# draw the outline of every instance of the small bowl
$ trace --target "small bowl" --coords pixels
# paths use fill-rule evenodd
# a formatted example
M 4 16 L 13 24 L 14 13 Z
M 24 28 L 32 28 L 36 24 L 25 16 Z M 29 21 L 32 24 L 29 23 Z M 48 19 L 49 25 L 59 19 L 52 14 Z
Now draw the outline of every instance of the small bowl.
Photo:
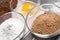
M 22 10 L 24 8 L 22 8 L 24 4 L 28 3 L 29 4 L 30 3 L 34 5 L 31 7 L 31 8 L 35 6 L 36 3 L 35 3 L 31 1 L 25 1 L 21 0 L 23 1 L 18 0 L 17 6 L 16 7 L 13 11 L 19 12 L 19 13 L 23 14 L 23 15 L 25 18 L 27 14 L 30 9 L 28 11 Z M 11 9 L 14 9 L 12 7 L 11 5 Z

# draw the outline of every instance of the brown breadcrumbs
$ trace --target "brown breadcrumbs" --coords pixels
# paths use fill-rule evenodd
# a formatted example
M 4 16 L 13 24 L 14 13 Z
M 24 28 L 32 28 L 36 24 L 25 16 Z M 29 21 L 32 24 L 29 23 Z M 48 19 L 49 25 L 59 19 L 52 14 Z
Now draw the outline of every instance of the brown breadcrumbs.
M 40 15 L 37 17 L 36 18 L 33 22 L 32 25 L 32 31 L 39 34 L 50 34 L 55 32 L 60 29 L 60 16 L 52 12 L 45 12 L 45 13 Z
M 11 11 L 10 6 L 10 1 L 12 0 L 5 0 L 1 2 L 0 3 L 0 16 L 3 15 L 3 14 Z M 15 8 L 17 4 L 17 0 L 13 0 L 11 4 L 13 5 L 13 8 Z

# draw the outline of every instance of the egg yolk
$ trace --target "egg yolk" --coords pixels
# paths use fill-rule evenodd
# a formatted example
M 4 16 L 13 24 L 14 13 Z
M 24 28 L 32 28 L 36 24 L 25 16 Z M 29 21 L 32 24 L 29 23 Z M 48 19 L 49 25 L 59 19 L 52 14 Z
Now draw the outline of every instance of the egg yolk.
M 26 2 L 28 3 L 23 4 L 22 9 L 23 11 L 27 11 L 31 9 L 34 5 L 32 3 Z
M 21 7 L 21 9 L 20 9 L 23 15 L 26 16 L 28 11 L 32 9 L 34 6 L 34 4 L 29 2 L 24 3 Z

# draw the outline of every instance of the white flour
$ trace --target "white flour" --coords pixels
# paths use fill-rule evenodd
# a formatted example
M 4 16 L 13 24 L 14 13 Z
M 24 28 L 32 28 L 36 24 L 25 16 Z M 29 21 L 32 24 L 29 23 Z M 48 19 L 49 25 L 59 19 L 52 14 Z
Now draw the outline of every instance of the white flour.
M 22 32 L 24 28 L 24 23 L 20 20 L 15 18 L 12 18 L 8 19 L 5 21 L 0 25 L 0 40 L 12 40 L 16 37 Z

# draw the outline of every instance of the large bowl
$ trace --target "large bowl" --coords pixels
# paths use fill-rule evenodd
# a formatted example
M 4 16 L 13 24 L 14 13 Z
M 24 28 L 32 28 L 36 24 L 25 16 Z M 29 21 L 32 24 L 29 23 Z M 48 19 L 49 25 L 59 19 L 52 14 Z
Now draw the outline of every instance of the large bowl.
M 0 35 L 1 40 L 5 40 L 6 39 L 6 40 L 16 40 L 16 39 L 21 39 L 24 36 L 24 32 L 25 32 L 25 20 L 22 14 L 16 12 L 9 12 L 4 14 L 4 15 L 0 16 L 0 24 L 1 25 L 0 28 L 1 29 L 0 32 L 1 32 Z M 5 29 L 6 27 L 9 26 L 9 25 L 12 26 L 14 24 L 12 21 L 11 22 L 10 21 L 8 21 L 10 18 L 16 19 L 17 20 L 17 19 L 22 22 L 19 22 L 20 24 L 17 23 L 18 21 L 14 21 L 16 25 L 20 25 L 21 23 L 23 23 L 23 25 L 21 25 L 22 27 L 18 26 L 13 27 L 12 30 L 16 30 L 16 31 L 14 31 L 11 33 L 12 34 L 11 36 L 10 33 L 11 31 L 8 30 L 8 31 L 5 32 L 5 31 L 4 32 L 1 32 L 1 31 L 3 31 L 4 28 L 6 31 L 7 29 Z M 1 35 L 1 33 L 5 33 Z M 15 35 L 14 37 L 13 35 Z M 10 34 L 10 37 L 9 37 Z M 6 21 L 6 20 L 8 20 Z M 6 26 L 6 25 L 8 25 Z M 7 21 L 8 21 L 8 22 Z M 10 23 L 9 23 L 10 22 Z M 5 23 L 5 24 L 4 23 Z M 5 25 L 5 26 L 4 26 Z M 4 27 L 3 27 L 4 26 Z M 18 30 L 17 30 L 18 29 Z M 15 32 L 16 32 L 16 33 Z M 14 34 L 15 33 L 15 34 Z M 7 39 L 8 38 L 8 39 Z
M 38 37 L 43 38 L 50 38 L 56 36 L 60 34 L 60 30 L 58 30 L 55 32 L 51 34 L 47 34 L 45 35 L 36 33 L 32 31 L 32 24 L 35 18 L 40 15 L 43 14 L 44 14 L 45 11 L 51 11 L 50 9 L 53 8 L 54 5 L 53 4 L 49 4 L 45 5 L 44 3 L 44 7 L 40 6 L 36 6 L 29 11 L 27 16 L 26 17 L 26 23 L 27 27 L 32 34 Z M 55 11 L 53 10 L 52 10 L 53 13 Z M 56 14 L 58 13 L 56 12 L 55 12 Z M 46 10 L 45 8 L 46 6 Z M 34 10 L 35 10 L 35 11 L 34 12 Z M 58 14 L 59 16 L 59 13 Z M 31 16 L 31 14 L 32 14 L 32 15 Z

